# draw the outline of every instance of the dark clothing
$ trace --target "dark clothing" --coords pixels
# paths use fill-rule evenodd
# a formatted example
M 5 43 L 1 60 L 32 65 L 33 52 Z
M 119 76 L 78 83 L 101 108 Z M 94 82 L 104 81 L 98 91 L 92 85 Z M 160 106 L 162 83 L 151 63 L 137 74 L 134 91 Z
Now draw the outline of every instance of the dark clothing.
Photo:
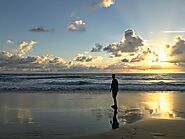
M 114 99 L 117 95 L 118 89 L 118 83 L 117 79 L 113 79 L 112 81 L 111 88 L 112 92 L 112 96 Z

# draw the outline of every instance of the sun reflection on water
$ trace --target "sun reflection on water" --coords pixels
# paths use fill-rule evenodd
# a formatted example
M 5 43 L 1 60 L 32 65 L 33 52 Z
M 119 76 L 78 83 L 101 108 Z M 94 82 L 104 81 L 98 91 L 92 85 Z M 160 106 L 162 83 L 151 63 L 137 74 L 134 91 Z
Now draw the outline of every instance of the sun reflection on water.
M 147 94 L 145 98 L 146 101 L 144 102 L 145 106 L 145 111 L 146 109 L 149 113 L 151 117 L 160 118 L 167 118 L 167 119 L 171 118 L 175 118 L 176 116 L 174 112 L 173 111 L 174 108 L 173 103 L 174 99 L 173 101 L 173 93 L 149 93 L 151 94 Z

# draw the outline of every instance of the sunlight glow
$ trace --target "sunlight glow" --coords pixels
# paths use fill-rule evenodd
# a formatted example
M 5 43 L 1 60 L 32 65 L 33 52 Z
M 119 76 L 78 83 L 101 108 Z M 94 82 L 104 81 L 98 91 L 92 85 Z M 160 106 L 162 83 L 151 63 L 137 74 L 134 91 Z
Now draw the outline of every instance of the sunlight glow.
M 163 62 L 168 60 L 168 57 L 166 53 L 164 52 L 163 52 L 159 54 L 159 62 Z
M 175 113 L 173 111 L 173 94 L 167 93 L 153 93 L 149 95 L 147 95 L 146 100 L 150 100 L 146 102 L 145 110 L 149 110 L 152 117 L 159 118 L 175 118 Z
M 158 58 L 156 57 L 158 56 L 156 56 L 152 54 L 152 55 L 149 56 L 149 60 L 153 62 L 156 62 Z

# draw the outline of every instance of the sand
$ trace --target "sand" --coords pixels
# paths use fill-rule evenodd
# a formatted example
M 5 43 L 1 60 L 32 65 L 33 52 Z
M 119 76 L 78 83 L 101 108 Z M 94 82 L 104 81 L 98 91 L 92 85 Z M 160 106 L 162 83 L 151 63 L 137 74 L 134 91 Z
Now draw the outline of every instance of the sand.
M 52 92 L 48 93 L 36 92 L 38 93 L 26 92 L 18 93 L 10 92 L 8 93 L 0 93 L 0 139 L 153 139 L 185 139 L 185 119 L 185 107 L 185 93 L 179 93 L 168 92 L 164 93 L 150 93 L 140 92 L 134 93 L 128 92 L 120 93 L 118 99 L 119 104 L 117 117 L 120 127 L 114 130 L 111 130 L 110 120 L 113 120 L 114 111 L 110 107 L 112 100 L 109 93 L 89 92 L 76 92 L 58 93 Z M 123 124 L 126 119 L 127 124 Z
M 141 120 L 133 124 L 129 124 L 124 127 L 119 128 L 108 132 L 96 135 L 79 137 L 72 139 L 164 139 L 185 139 L 185 120 L 179 120 L 161 119 L 143 119 L 145 120 Z

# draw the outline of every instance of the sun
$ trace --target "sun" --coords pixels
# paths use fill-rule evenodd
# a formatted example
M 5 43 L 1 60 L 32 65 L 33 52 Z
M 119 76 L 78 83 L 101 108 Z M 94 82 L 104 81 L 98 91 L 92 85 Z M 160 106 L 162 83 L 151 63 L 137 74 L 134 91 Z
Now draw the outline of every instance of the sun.
M 149 57 L 149 60 L 153 62 L 156 62 L 158 58 L 156 55 L 151 54 Z
M 167 53 L 163 52 L 161 52 L 160 54 L 159 52 L 158 60 L 159 58 L 159 62 L 166 62 L 168 59 Z

